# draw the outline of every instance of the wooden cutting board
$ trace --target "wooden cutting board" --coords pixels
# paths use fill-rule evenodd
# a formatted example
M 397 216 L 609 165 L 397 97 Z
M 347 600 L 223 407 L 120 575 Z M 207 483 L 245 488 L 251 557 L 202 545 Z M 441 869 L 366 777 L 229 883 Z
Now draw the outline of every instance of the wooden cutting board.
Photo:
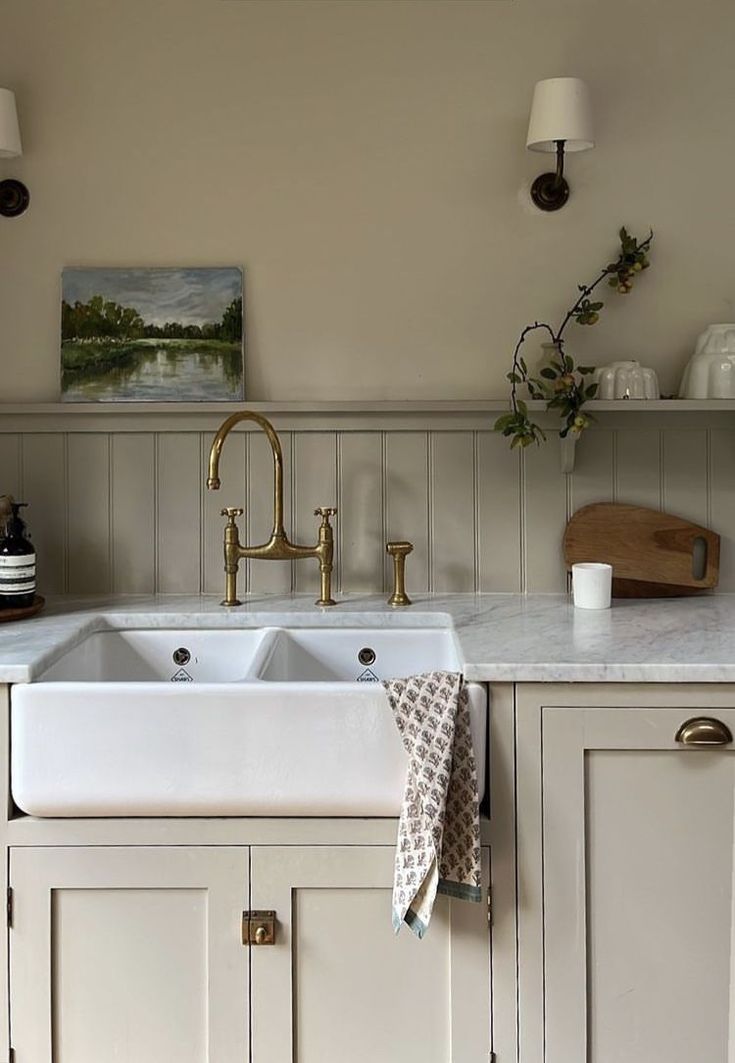
M 716 533 L 673 515 L 633 505 L 596 502 L 577 511 L 567 524 L 563 540 L 564 559 L 568 569 L 577 562 L 607 562 L 613 566 L 613 597 L 655 597 L 689 595 L 715 587 L 718 583 L 720 538 Z

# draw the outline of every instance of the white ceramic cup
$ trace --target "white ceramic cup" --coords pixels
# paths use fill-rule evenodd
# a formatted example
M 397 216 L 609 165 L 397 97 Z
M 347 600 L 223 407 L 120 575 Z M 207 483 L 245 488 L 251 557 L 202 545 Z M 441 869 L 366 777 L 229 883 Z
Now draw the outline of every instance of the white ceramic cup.
M 611 602 L 612 575 L 613 571 L 612 566 L 606 563 L 577 563 L 572 565 L 572 578 L 573 600 L 575 608 L 598 610 L 610 608 Z

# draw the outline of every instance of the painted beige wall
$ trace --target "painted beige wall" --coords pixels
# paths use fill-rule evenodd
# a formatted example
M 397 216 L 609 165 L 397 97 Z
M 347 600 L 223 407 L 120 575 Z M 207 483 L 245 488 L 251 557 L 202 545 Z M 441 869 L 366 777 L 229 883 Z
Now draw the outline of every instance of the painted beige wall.
M 695 337 L 704 324 L 734 317 L 732 275 L 735 98 L 731 81 L 735 7 L 726 0 L 256 0 L 0 0 L 0 82 L 18 93 L 26 155 L 0 164 L 0 175 L 25 178 L 33 196 L 28 215 L 0 225 L 0 401 L 56 399 L 59 275 L 63 264 L 243 264 L 247 271 L 248 396 L 257 399 L 497 397 L 502 394 L 509 351 L 519 327 L 534 316 L 559 315 L 576 284 L 610 256 L 619 224 L 657 229 L 656 267 L 624 305 L 617 297 L 605 325 L 582 333 L 574 349 L 586 357 L 638 356 L 658 368 L 665 391 L 674 389 Z M 530 207 L 525 189 L 546 158 L 524 151 L 525 124 L 533 82 L 562 73 L 587 78 L 597 101 L 598 149 L 570 161 L 573 198 L 563 213 L 545 217 Z

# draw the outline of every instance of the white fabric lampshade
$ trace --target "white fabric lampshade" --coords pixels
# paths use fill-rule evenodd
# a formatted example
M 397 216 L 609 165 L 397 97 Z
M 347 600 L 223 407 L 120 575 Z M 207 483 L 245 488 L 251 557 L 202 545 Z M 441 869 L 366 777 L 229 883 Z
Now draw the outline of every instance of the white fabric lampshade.
M 0 157 L 14 157 L 22 154 L 22 148 L 14 93 L 10 89 L 0 88 Z
M 587 84 L 578 78 L 554 78 L 540 81 L 535 85 L 527 138 L 527 149 L 541 152 L 556 152 L 557 141 L 565 141 L 565 152 L 574 152 L 594 148 L 594 141 L 591 106 Z

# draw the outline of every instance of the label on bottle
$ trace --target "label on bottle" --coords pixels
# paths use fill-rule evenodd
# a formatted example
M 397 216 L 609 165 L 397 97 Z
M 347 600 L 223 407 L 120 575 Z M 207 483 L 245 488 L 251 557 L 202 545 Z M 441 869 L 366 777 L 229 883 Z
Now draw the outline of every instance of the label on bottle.
M 35 593 L 36 585 L 36 554 L 32 553 L 23 555 L 0 555 L 0 596 L 10 596 L 30 594 Z

